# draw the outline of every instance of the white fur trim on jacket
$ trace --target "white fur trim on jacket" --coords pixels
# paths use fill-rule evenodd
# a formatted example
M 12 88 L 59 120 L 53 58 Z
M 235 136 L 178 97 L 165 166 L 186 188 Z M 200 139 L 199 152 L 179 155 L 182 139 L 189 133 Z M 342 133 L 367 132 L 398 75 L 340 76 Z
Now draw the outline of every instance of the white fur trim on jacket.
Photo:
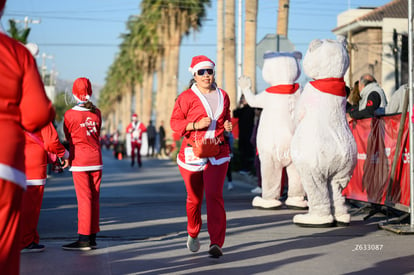
M 93 166 L 72 166 L 69 170 L 69 171 L 76 172 L 91 171 L 102 170 L 103 165 L 97 165 Z
M 193 165 L 187 164 L 179 159 L 178 155 L 177 157 L 177 164 L 181 167 L 187 170 L 195 172 L 199 171 L 203 171 L 205 169 L 206 163 L 201 165 Z M 220 165 L 226 162 L 229 162 L 231 158 L 230 155 L 229 157 L 225 157 L 223 158 L 217 159 L 214 157 L 212 157 L 208 158 L 208 159 L 212 165 Z
M 178 154 L 177 157 L 177 164 L 181 167 L 187 170 L 194 172 L 203 171 L 206 165 L 207 164 L 197 165 L 193 165 L 187 164 L 179 159 Z
M 77 106 L 75 106 L 71 109 L 78 111 L 90 111 L 90 109 L 87 109 L 87 108 L 76 105 Z
M 14 183 L 20 186 L 24 189 L 26 189 L 26 175 L 22 172 L 10 166 L 4 164 L 0 164 L 0 178 L 1 178 Z
M 41 186 L 45 185 L 46 181 L 46 179 L 30 179 L 32 180 L 27 180 L 26 182 L 28 187 L 29 186 Z

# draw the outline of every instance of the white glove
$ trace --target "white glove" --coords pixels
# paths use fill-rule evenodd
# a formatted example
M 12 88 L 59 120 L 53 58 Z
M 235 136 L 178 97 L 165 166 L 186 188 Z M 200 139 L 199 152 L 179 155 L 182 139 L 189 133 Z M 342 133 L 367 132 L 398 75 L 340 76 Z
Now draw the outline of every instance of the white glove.
M 240 76 L 238 80 L 238 84 L 242 91 L 246 90 L 251 89 L 251 79 L 247 76 L 241 75 L 243 76 Z

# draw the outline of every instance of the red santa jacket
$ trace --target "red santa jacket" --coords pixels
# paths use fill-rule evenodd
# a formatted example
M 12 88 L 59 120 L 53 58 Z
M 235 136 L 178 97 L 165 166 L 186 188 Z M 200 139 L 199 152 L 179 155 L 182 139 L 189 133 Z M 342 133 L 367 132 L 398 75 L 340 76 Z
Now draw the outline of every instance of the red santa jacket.
M 69 153 L 61 143 L 60 143 L 58 135 L 52 123 L 50 123 L 41 129 L 41 130 L 34 133 L 26 133 L 25 157 L 26 161 L 26 171 L 27 185 L 33 186 L 34 185 L 45 185 L 47 174 L 47 152 L 55 154 L 60 158 L 69 159 Z
M 129 124 L 126 129 L 126 131 L 129 135 L 130 133 L 131 141 L 134 142 L 138 142 L 140 145 L 142 141 L 142 134 L 147 131 L 147 130 L 143 123 L 139 122 L 134 123 L 134 122 L 129 123 Z
M 64 131 L 66 138 L 69 143 L 70 147 L 69 165 L 71 166 L 70 171 L 93 171 L 102 169 L 102 156 L 100 144 L 101 116 L 99 109 L 96 109 L 96 113 L 94 113 L 84 107 L 76 106 L 66 112 L 64 116 Z
M 47 98 L 41 78 L 39 74 L 35 60 L 29 51 L 20 43 L 10 38 L 4 34 L 0 32 L 0 132 L 2 136 L 2 140 L 0 143 L 0 178 L 16 183 L 24 188 L 26 184 L 25 172 L 25 155 L 24 151 L 25 143 L 25 137 L 24 130 L 31 132 L 37 131 L 54 119 L 55 113 L 50 100 Z
M 185 148 L 189 146 L 187 140 L 188 139 L 195 141 L 197 134 L 197 138 L 205 136 L 208 130 L 216 139 L 219 139 L 222 145 L 219 153 L 216 157 L 208 158 L 208 159 L 212 164 L 217 165 L 230 160 L 230 150 L 227 142 L 224 137 L 224 122 L 227 120 L 231 121 L 230 112 L 230 101 L 226 92 L 220 89 L 217 89 L 219 96 L 219 105 L 216 114 L 213 114 L 214 129 L 205 129 L 194 131 L 187 131 L 186 128 L 189 123 L 197 122 L 202 118 L 208 116 L 208 104 L 204 97 L 190 88 L 179 95 L 175 103 L 170 121 L 172 130 L 178 135 L 184 137 L 177 159 L 179 165 L 189 170 L 196 171 L 203 169 L 204 165 L 187 165 L 185 157 Z

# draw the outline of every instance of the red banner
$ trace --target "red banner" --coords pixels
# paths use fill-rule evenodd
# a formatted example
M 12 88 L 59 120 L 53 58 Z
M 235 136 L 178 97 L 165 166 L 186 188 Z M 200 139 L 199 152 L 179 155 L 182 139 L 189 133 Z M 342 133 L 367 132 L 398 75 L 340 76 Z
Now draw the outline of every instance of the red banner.
M 358 151 L 357 160 L 357 164 L 351 179 L 343 193 L 347 198 L 362 201 L 379 204 L 400 204 L 409 207 L 410 203 L 409 146 L 409 115 L 407 114 L 404 125 L 404 129 L 398 154 L 398 161 L 393 182 L 389 192 L 391 169 L 396 148 L 401 115 L 388 116 L 358 120 L 350 122 L 350 127 L 356 141 Z

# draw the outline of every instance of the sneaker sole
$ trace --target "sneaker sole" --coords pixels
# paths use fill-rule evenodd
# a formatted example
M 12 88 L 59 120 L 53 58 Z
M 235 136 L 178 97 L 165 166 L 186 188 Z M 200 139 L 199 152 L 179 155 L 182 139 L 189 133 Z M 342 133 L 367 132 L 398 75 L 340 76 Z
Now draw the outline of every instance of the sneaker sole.
M 300 227 L 309 228 L 326 228 L 333 227 L 334 225 L 333 221 L 332 223 L 315 224 L 304 223 L 294 222 L 294 224 Z
M 45 251 L 45 248 L 41 248 L 43 249 L 23 249 L 22 248 L 21 253 L 37 253 Z
M 74 251 L 89 251 L 93 248 L 91 247 L 82 247 L 76 248 L 62 247 L 63 250 Z

